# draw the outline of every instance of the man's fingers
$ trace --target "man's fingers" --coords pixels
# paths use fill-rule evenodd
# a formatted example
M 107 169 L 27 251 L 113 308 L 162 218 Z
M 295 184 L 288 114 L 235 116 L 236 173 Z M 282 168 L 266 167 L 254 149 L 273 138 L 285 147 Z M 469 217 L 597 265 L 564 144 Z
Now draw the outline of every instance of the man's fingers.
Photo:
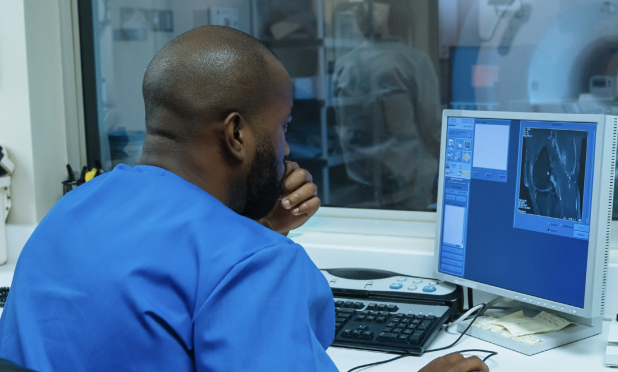
M 485 363 L 481 359 L 476 356 L 471 356 L 473 357 L 466 358 L 457 362 L 451 372 L 489 372 L 489 369 Z
M 314 215 L 320 207 L 321 203 L 320 199 L 316 195 L 310 199 L 304 202 L 297 207 L 292 210 L 292 214 L 297 215 L 301 215 L 305 214 L 310 217 Z
M 284 193 L 290 193 L 300 188 L 303 184 L 310 183 L 313 181 L 312 175 L 305 169 L 300 168 L 293 171 L 287 176 L 285 180 Z
M 455 363 L 464 359 L 465 359 L 463 355 L 459 353 L 453 353 L 443 356 L 443 357 L 445 360 L 452 364 L 456 364 Z
M 299 166 L 296 162 L 289 161 L 285 161 L 285 176 L 286 178 L 294 171 L 301 168 Z
M 289 209 L 296 207 L 299 204 L 317 195 L 317 186 L 312 183 L 306 183 L 299 188 L 288 195 L 282 199 L 282 204 L 284 208 Z

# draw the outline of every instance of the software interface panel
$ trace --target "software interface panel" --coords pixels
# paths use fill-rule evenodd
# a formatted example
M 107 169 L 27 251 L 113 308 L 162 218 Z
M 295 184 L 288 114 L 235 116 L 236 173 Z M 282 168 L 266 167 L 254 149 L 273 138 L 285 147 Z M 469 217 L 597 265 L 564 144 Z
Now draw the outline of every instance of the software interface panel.
M 444 273 L 530 295 L 583 308 L 590 222 L 592 186 L 596 133 L 596 124 L 449 117 L 444 171 L 443 216 L 439 271 Z

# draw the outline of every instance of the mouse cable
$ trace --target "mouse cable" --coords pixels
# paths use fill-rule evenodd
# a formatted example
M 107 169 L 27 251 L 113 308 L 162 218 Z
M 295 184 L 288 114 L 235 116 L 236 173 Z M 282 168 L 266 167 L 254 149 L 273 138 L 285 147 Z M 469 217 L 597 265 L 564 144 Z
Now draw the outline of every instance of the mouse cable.
M 383 361 L 371 363 L 363 365 L 358 366 L 348 370 L 348 372 L 352 372 L 361 369 L 373 367 L 379 365 L 388 363 L 402 358 L 410 356 L 411 355 L 404 354 L 398 356 L 394 358 Z
M 488 353 L 489 355 L 482 359 L 483 362 L 487 361 L 487 360 L 495 355 L 499 354 L 498 353 L 494 351 L 485 350 L 481 349 L 468 349 L 464 350 L 460 350 L 452 353 L 459 353 L 461 354 L 471 352 L 477 352 Z
M 457 339 L 456 341 L 449 345 L 445 347 L 434 349 L 428 350 L 424 353 L 440 351 L 448 349 L 452 347 L 457 344 L 460 340 L 467 332 L 474 322 L 480 315 L 484 313 L 487 308 L 487 304 L 479 304 L 476 306 L 482 305 L 482 306 L 470 323 Z M 371 363 L 355 367 L 346 372 L 352 372 L 360 369 L 369 368 L 379 365 L 389 363 L 407 356 L 416 356 L 406 351 L 407 354 L 400 355 L 394 358 L 383 361 Z M 483 361 L 484 362 L 491 357 L 498 354 L 497 352 L 485 350 L 477 349 L 468 349 L 466 350 L 458 351 L 458 353 L 465 352 L 475 351 L 489 353 L 489 355 L 484 358 Z

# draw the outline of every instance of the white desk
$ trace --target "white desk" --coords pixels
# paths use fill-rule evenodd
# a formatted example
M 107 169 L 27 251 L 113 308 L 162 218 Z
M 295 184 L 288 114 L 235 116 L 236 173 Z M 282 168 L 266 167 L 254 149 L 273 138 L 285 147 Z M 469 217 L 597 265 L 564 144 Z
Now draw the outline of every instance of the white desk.
M 464 336 L 458 345 L 447 351 L 429 353 L 419 357 L 408 357 L 386 364 L 370 368 L 366 372 L 415 372 L 437 357 L 459 350 L 470 349 L 484 349 L 498 352 L 498 354 L 490 358 L 487 362 L 491 372 L 548 372 L 552 371 L 571 372 L 618 371 L 618 369 L 605 367 L 605 350 L 610 321 L 603 324 L 603 333 L 599 335 L 531 356 L 527 356 L 469 336 Z M 328 353 L 340 371 L 345 372 L 357 366 L 389 359 L 397 355 L 334 347 L 328 348 Z M 452 343 L 458 336 L 441 331 L 431 345 L 431 348 L 438 348 Z M 482 358 L 487 354 L 475 353 Z

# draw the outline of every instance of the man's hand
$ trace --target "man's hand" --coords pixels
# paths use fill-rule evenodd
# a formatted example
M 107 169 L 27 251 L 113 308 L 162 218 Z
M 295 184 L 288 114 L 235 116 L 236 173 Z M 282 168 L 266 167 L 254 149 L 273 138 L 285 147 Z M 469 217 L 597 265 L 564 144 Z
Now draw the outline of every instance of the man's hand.
M 485 363 L 479 358 L 475 356 L 464 358 L 460 353 L 452 353 L 436 359 L 420 370 L 419 372 L 489 372 L 489 369 Z
M 297 163 L 286 161 L 285 185 L 283 191 L 282 198 L 276 205 L 269 215 L 259 221 L 262 224 L 281 234 L 286 235 L 292 230 L 301 226 L 312 216 L 316 213 L 320 206 L 321 202 L 317 195 L 317 187 L 313 182 L 311 174 L 307 171 L 299 167 Z

